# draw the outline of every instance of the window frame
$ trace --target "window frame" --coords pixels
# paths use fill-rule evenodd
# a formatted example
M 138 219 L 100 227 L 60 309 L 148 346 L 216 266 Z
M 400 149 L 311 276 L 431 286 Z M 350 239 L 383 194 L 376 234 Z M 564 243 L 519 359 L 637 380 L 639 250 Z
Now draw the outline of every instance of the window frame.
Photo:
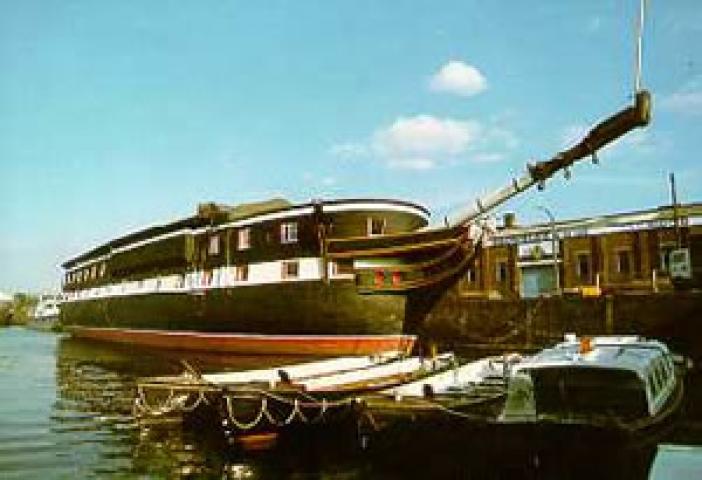
M 592 254 L 588 251 L 581 251 L 575 253 L 575 273 L 578 280 L 590 281 L 592 277 Z M 582 268 L 583 264 L 581 261 L 582 257 L 586 259 L 584 263 L 586 267 L 584 273 Z
M 369 216 L 367 219 L 367 227 L 366 232 L 369 237 L 384 235 L 387 229 L 387 220 L 385 217 Z M 377 224 L 380 226 L 379 232 L 376 232 L 374 228 Z
M 247 250 L 251 248 L 251 227 L 242 227 L 237 230 L 237 250 L 240 251 Z
M 298 260 L 285 260 L 281 262 L 281 277 L 283 280 L 296 279 L 300 278 L 300 265 Z M 288 267 L 294 267 L 294 272 L 290 271 Z
M 299 239 L 299 230 L 297 221 L 293 221 L 289 222 L 284 222 L 280 224 L 280 240 L 281 244 L 290 244 L 297 243 Z

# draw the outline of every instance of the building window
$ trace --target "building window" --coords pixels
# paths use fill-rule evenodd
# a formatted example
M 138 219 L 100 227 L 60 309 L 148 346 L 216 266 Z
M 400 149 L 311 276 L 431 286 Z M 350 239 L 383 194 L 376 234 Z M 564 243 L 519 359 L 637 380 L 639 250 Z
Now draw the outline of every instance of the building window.
M 298 227 L 297 222 L 290 222 L 286 223 L 282 223 L 280 226 L 280 237 L 281 243 L 285 244 L 289 243 L 293 243 L 297 242 L 298 238 Z
M 508 274 L 507 263 L 506 261 L 498 261 L 496 264 L 496 283 L 503 283 L 507 281 Z
M 220 251 L 220 240 L 219 235 L 214 235 L 209 238 L 209 241 L 208 254 L 212 256 L 217 255 L 219 255 Z
M 386 228 L 386 219 L 381 217 L 368 217 L 367 222 L 367 232 L 368 236 L 384 235 Z
M 284 279 L 299 278 L 299 261 L 283 261 L 282 264 L 282 278 Z
M 661 245 L 660 250 L 660 271 L 663 273 L 669 273 L 670 269 L 670 257 L 671 253 L 676 247 L 673 243 L 668 245 Z
M 238 230 L 237 235 L 237 246 L 238 250 L 244 250 L 249 249 L 251 245 L 250 242 L 250 228 L 243 228 Z
M 99 276 L 100 278 L 104 278 L 106 274 L 106 262 L 102 261 L 104 262 L 101 262 L 99 270 Z
M 466 271 L 465 278 L 466 282 L 471 283 L 473 283 L 475 280 L 475 273 L 473 269 L 471 268 L 470 268 Z
M 576 266 L 575 264 L 576 271 L 576 275 L 579 279 L 584 280 L 589 280 L 590 276 L 590 255 L 587 253 L 581 253 L 576 255 Z
M 618 273 L 623 275 L 627 275 L 630 273 L 631 269 L 630 252 L 627 250 L 621 250 L 616 252 L 616 268 Z
M 249 272 L 248 265 L 244 264 L 245 265 L 239 265 L 234 268 L 234 271 L 235 281 L 247 281 L 248 279 L 248 274 Z

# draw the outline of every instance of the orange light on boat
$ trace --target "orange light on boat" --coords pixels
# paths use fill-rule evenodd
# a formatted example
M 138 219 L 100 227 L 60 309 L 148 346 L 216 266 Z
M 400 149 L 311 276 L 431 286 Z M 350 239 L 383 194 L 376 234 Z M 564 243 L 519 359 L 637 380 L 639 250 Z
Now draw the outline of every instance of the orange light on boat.
M 401 272 L 397 271 L 396 271 L 392 273 L 392 284 L 393 286 L 397 286 L 400 285 L 402 279 L 401 274 Z
M 245 451 L 250 452 L 269 450 L 276 444 L 279 435 L 275 432 L 264 432 L 260 433 L 241 435 L 235 440 Z
M 580 339 L 579 349 L 579 353 L 581 354 L 585 354 L 593 350 L 592 343 L 592 339 L 589 337 L 584 337 Z

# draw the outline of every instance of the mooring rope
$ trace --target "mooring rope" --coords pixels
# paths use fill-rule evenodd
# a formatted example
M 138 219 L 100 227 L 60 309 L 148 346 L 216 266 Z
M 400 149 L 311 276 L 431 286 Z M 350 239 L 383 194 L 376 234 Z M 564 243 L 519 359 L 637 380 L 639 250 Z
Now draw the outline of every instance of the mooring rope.
M 260 410 L 256 416 L 252 421 L 248 422 L 242 422 L 236 419 L 233 412 L 232 405 L 232 397 L 228 396 L 225 396 L 225 401 L 227 412 L 228 418 L 232 423 L 234 425 L 241 430 L 249 430 L 257 426 L 260 422 L 264 415 L 266 411 L 266 407 L 267 401 L 265 397 L 262 397 L 261 406 Z
M 184 394 L 176 397 L 174 388 L 170 388 L 168 396 L 165 400 L 157 405 L 153 405 L 148 401 L 146 392 L 142 386 L 137 386 L 137 396 L 134 403 L 133 409 L 138 417 L 145 413 L 151 416 L 160 416 L 172 413 L 189 413 L 193 411 L 204 402 L 209 404 L 204 391 L 201 390 L 197 392 L 197 396 L 195 400 L 192 404 L 188 405 L 187 400 L 191 393 Z

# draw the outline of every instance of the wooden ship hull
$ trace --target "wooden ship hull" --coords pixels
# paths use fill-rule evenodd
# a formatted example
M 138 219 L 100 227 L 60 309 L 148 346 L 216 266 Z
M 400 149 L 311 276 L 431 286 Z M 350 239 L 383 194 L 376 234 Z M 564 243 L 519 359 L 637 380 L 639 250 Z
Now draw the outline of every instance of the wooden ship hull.
M 154 347 L 252 354 L 302 354 L 321 355 L 366 354 L 385 351 L 410 351 L 414 336 L 404 334 L 406 298 L 400 294 L 364 295 L 358 290 L 351 260 L 333 259 L 325 254 L 329 238 L 357 237 L 415 230 L 426 225 L 428 214 L 424 208 L 405 202 L 382 200 L 345 200 L 294 206 L 281 201 L 232 207 L 207 204 L 201 205 L 196 216 L 151 228 L 114 240 L 65 263 L 64 300 L 61 309 L 61 322 L 74 336 Z

